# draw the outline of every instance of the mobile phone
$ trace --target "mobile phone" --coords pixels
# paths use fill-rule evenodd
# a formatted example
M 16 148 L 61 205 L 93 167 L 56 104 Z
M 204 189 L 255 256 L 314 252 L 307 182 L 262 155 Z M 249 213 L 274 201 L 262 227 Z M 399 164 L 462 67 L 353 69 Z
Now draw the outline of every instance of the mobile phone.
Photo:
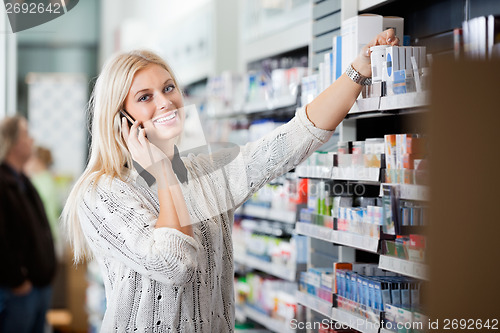
M 124 109 L 121 109 L 120 112 L 121 115 L 127 119 L 130 128 L 133 124 L 134 124 L 136 120 Z M 141 129 L 144 127 L 141 125 L 139 125 L 139 128 Z

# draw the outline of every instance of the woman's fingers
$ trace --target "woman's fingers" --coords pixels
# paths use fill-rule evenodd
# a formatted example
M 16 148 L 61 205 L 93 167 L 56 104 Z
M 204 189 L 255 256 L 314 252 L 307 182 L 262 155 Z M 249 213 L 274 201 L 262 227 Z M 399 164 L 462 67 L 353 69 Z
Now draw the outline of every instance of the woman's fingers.
M 121 120 L 122 124 L 121 125 L 122 135 L 126 143 L 127 141 L 128 143 L 129 130 L 127 121 L 125 117 L 122 117 Z
M 145 130 L 144 128 L 140 128 L 137 136 L 138 140 L 141 144 L 141 145 L 145 145 L 147 142 L 146 137 Z

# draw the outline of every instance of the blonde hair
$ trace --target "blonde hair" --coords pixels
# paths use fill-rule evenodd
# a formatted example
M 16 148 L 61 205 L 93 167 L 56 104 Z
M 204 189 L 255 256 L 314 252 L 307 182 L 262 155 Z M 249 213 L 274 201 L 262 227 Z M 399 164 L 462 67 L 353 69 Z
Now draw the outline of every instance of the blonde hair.
M 136 50 L 116 55 L 105 64 L 96 82 L 88 107 L 89 116 L 92 116 L 91 134 L 92 138 L 89 155 L 89 160 L 85 170 L 75 184 L 69 195 L 61 216 L 65 231 L 73 248 L 75 262 L 79 262 L 86 258 L 92 258 L 92 253 L 89 248 L 81 227 L 78 215 L 78 209 L 84 194 L 91 184 L 95 186 L 102 176 L 124 180 L 128 171 L 122 167 L 126 165 L 132 167 L 132 159 L 121 133 L 121 119 L 119 112 L 123 107 L 134 77 L 137 72 L 152 64 L 159 65 L 170 73 L 178 90 L 178 83 L 171 68 L 163 59 L 153 52 L 144 50 Z
M 19 135 L 20 125 L 21 121 L 26 119 L 23 117 L 18 115 L 16 116 L 8 117 L 3 119 L 0 124 L 0 162 L 3 162 L 12 148 L 16 143 L 18 139 Z

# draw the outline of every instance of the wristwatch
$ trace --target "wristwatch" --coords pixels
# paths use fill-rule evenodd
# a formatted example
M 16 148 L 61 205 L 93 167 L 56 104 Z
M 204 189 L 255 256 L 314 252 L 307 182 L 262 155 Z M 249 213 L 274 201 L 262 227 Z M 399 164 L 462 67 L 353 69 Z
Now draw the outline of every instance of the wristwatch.
M 346 70 L 346 75 L 356 83 L 363 86 L 370 85 L 371 85 L 372 81 L 371 77 L 366 77 L 362 75 L 357 71 L 353 68 L 352 64 L 350 64 L 348 68 Z

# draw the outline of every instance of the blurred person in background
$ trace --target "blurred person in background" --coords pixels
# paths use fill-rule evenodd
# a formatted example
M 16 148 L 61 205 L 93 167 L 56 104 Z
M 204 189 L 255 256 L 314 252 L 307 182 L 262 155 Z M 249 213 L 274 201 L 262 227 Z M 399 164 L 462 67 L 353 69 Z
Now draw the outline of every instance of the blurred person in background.
M 298 109 L 294 118 L 262 138 L 240 147 L 236 159 L 227 151 L 183 157 L 184 173 L 174 167 L 180 159 L 176 145 L 182 132 L 185 118 L 182 94 L 171 68 L 156 54 L 146 51 L 137 51 L 116 55 L 107 62 L 97 80 L 89 106 L 92 117 L 92 139 L 89 163 L 70 194 L 63 212 L 63 220 L 73 246 L 76 261 L 95 257 L 101 270 L 105 286 L 107 307 L 101 328 L 101 332 L 234 332 L 233 249 L 231 232 L 235 209 L 269 181 L 295 167 L 329 139 L 337 126 L 345 117 L 361 91 L 361 80 L 371 77 L 369 46 L 398 43 L 393 30 L 386 30 L 375 37 L 352 63 L 352 67 L 308 105 Z M 150 188 L 134 167 L 133 160 L 156 179 L 156 184 Z M 131 115 L 131 127 L 124 116 L 126 111 Z
M 50 305 L 51 297 L 51 283 L 55 274 L 56 264 L 54 245 L 50 227 L 42 202 L 34 186 L 23 172 L 23 168 L 31 156 L 33 148 L 33 139 L 29 136 L 27 119 L 17 116 L 4 118 L 0 123 L 0 261 L 2 265 L 2 274 L 0 274 L 0 333 L 44 333 L 46 313 Z
M 61 260 L 63 248 L 60 235 L 59 219 L 62 207 L 59 202 L 59 198 L 54 176 L 50 169 L 53 163 L 53 158 L 50 149 L 40 146 L 35 146 L 32 156 L 24 166 L 24 171 L 36 189 L 44 205 L 45 210 L 51 229 L 57 257 Z

